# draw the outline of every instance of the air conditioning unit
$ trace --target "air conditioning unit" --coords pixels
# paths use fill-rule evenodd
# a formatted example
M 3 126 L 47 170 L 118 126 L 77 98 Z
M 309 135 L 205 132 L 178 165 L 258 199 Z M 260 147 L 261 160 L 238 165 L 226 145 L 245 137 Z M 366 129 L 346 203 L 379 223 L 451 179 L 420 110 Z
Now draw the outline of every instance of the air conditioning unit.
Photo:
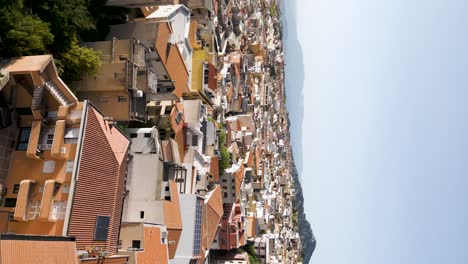
M 77 251 L 77 255 L 80 259 L 84 259 L 89 258 L 89 254 L 88 251 L 84 250 L 79 250 Z

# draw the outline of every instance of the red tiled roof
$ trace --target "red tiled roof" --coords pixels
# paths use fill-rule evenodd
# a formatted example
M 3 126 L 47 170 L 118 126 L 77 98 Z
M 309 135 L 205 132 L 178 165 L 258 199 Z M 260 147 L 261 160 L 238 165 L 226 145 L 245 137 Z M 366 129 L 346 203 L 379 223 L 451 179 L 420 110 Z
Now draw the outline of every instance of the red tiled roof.
M 211 157 L 210 169 L 210 173 L 213 175 L 213 179 L 215 182 L 219 182 L 219 160 L 218 156 L 215 156 Z
M 167 227 L 168 231 L 169 251 L 169 258 L 173 259 L 176 253 L 182 231 L 182 221 L 180 209 L 179 199 L 179 195 L 176 182 L 170 181 L 169 184 L 170 185 L 171 201 L 164 201 L 164 213 L 165 223 Z M 175 243 L 171 243 L 172 240 Z
M 124 191 L 124 182 L 126 170 L 126 164 L 127 150 L 130 142 L 116 127 L 110 126 L 101 114 L 90 105 L 85 116 L 87 116 L 86 123 L 85 132 L 79 164 L 79 171 L 77 178 L 69 226 L 68 235 L 76 237 L 76 241 L 77 249 L 85 249 L 90 246 L 98 246 L 111 253 L 116 254 L 117 248 L 122 207 L 122 199 Z M 98 241 L 94 240 L 94 232 L 97 216 L 109 216 L 110 220 L 107 240 L 103 241 Z M 122 146 L 112 146 L 119 143 Z
M 190 93 L 188 85 L 188 80 L 189 74 L 182 56 L 177 46 L 169 42 L 172 31 L 169 23 L 161 23 L 158 25 L 158 29 L 155 46 L 158 53 L 160 57 L 168 72 L 169 76 L 174 82 L 175 89 L 174 94 L 179 98 L 185 93 Z
M 205 227 L 203 231 L 203 237 L 206 237 L 206 243 L 204 246 L 209 249 L 211 246 L 217 233 L 217 228 L 220 222 L 223 215 L 223 208 L 221 187 L 218 185 L 211 193 L 210 198 L 205 202 L 206 214 L 205 213 L 204 218 Z
M 18 239 L 11 240 L 2 238 L 0 241 L 0 263 L 17 264 L 33 263 L 38 264 L 61 263 L 71 263 L 69 264 L 77 263 L 78 260 L 76 256 L 76 246 L 74 241 L 52 241 L 36 240 L 32 239 L 28 240 L 16 240 Z

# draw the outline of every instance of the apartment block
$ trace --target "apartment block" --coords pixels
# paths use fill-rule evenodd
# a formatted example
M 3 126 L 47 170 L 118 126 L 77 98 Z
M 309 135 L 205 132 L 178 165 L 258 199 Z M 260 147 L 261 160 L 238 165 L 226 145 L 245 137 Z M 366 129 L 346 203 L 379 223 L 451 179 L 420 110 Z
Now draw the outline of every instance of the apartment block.
M 140 43 L 134 39 L 127 39 L 123 40 L 113 39 L 108 41 L 90 42 L 82 43 L 82 45 L 101 52 L 101 59 L 102 63 L 97 76 L 85 76 L 79 81 L 73 83 L 73 86 L 76 90 L 80 100 L 90 100 L 108 116 L 113 118 L 117 121 L 134 121 L 145 122 L 148 120 L 147 113 L 147 102 L 155 98 L 157 91 L 157 76 L 155 72 L 147 67 L 146 62 L 147 47 Z
M 126 194 L 124 200 L 124 206 L 122 218 L 122 222 L 125 226 L 120 233 L 121 247 L 122 251 L 128 251 L 128 248 L 141 248 L 143 239 L 135 239 L 135 235 L 145 238 L 144 230 L 147 228 L 139 224 L 161 226 L 161 236 L 168 249 L 169 259 L 173 259 L 178 248 L 183 225 L 180 207 L 180 196 L 177 183 L 184 177 L 186 171 L 178 164 L 173 162 L 172 154 L 177 154 L 177 143 L 173 140 L 161 142 L 159 139 L 158 130 L 154 127 L 150 128 L 130 129 L 128 131 L 132 144 L 130 150 L 130 157 L 128 165 L 128 175 L 126 185 Z M 135 232 L 124 231 L 135 225 L 138 227 Z M 148 247 L 144 251 L 151 255 Z M 133 244 L 133 240 L 140 241 Z
M 123 40 L 135 39 L 147 48 L 146 59 L 146 66 L 157 75 L 157 94 L 155 98 L 159 101 L 166 100 L 176 100 L 182 97 L 183 93 L 189 93 L 191 82 L 192 56 L 193 50 L 188 39 L 190 20 L 189 11 L 184 5 L 173 5 L 169 6 L 162 6 L 150 15 L 143 19 L 136 20 L 123 24 L 111 26 L 111 30 L 107 37 L 108 40 L 116 39 Z
M 23 57 L 13 60 L 2 70 L 8 73 L 9 81 L 1 88 L 0 95 L 11 103 L 12 113 L 18 121 L 17 126 L 19 136 L 13 153 L 0 209 L 1 232 L 48 236 L 71 236 L 76 238 L 76 249 L 83 250 L 90 248 L 111 255 L 116 253 L 121 216 L 129 139 L 92 104 L 88 101 L 80 102 L 59 78 L 52 57 L 47 55 Z

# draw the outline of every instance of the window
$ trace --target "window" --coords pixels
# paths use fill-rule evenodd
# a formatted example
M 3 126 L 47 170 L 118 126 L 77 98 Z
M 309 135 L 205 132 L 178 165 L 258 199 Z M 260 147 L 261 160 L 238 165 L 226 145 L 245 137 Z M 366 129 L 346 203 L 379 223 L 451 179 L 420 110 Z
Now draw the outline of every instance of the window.
M 53 144 L 53 140 L 54 136 L 53 134 L 47 134 L 46 139 L 46 144 L 49 145 Z
M 64 143 L 67 144 L 76 144 L 78 143 L 79 129 L 80 128 L 67 128 L 65 132 L 64 139 Z
M 44 162 L 43 167 L 42 173 L 51 174 L 49 173 L 54 173 L 55 169 L 55 161 L 51 160 L 49 160 Z
M 62 186 L 62 193 L 69 193 L 70 191 L 70 186 Z
M 144 211 L 140 211 L 140 218 L 143 219 L 144 219 L 144 216 L 145 212 Z
M 204 73 L 204 77 L 203 75 L 204 79 L 204 84 L 207 84 L 208 83 L 209 75 L 209 69 L 207 68 L 205 68 Z
M 147 138 L 151 138 L 151 133 L 144 133 L 144 137 Z
M 121 78 L 122 74 L 120 73 L 114 73 L 114 79 L 117 80 Z
M 16 207 L 16 203 L 17 199 L 15 198 L 7 198 L 5 199 L 5 203 L 4 207 Z
M 127 97 L 125 96 L 118 96 L 118 102 L 127 102 Z
M 17 148 L 18 151 L 26 151 L 28 146 L 31 129 L 30 127 L 25 127 L 27 128 L 21 128 Z
M 36 201 L 30 201 L 27 213 L 27 219 L 34 219 L 38 217 L 40 210 L 40 201 L 38 200 L 34 200 Z
M 67 201 L 55 201 L 53 202 L 51 218 L 54 220 L 63 219 L 65 219 L 65 217 L 67 206 Z
M 94 240 L 100 240 L 102 241 L 107 240 L 109 224 L 110 222 L 110 217 L 108 216 L 97 216 L 96 221 L 95 231 L 94 236 Z
M 14 218 L 14 212 L 9 212 L 8 218 L 9 216 L 9 221 L 13 222 L 17 222 Z
M 227 182 L 227 179 L 222 179 L 222 182 Z
M 98 101 L 100 102 L 98 103 L 108 103 L 109 101 L 109 97 L 107 96 L 100 96 Z
M 141 241 L 139 240 L 132 240 L 132 248 L 140 249 L 141 243 Z
M 130 138 L 137 138 L 137 133 L 131 133 L 130 136 Z
M 127 54 L 122 54 L 124 55 L 119 55 L 119 60 L 122 61 L 127 60 L 128 56 Z
M 73 172 L 74 162 L 73 160 L 67 160 L 66 165 L 66 173 L 71 173 Z
M 227 198 L 227 192 L 224 192 L 223 195 L 224 198 Z
M 191 141 L 192 145 L 193 146 L 197 146 L 198 144 L 198 135 L 192 135 L 192 143 Z
M 19 191 L 19 189 L 20 185 L 18 184 L 14 184 L 13 190 L 13 194 L 17 194 Z
M 175 120 L 177 124 L 179 124 L 182 118 L 182 114 L 183 116 L 182 112 L 178 112 L 178 113 Z

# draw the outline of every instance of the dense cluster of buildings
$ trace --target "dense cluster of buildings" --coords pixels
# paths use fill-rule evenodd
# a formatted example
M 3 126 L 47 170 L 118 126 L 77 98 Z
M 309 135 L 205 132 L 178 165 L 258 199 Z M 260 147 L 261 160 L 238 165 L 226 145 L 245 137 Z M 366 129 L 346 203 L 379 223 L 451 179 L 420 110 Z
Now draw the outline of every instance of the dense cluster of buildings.
M 102 65 L 97 75 L 86 77 L 67 86 L 60 78 L 51 55 L 30 56 L 4 61 L 1 66 L 0 89 L 0 263 L 162 263 L 181 264 L 204 263 L 300 263 L 302 255 L 294 199 L 295 192 L 290 170 L 292 161 L 285 100 L 281 24 L 277 0 L 108 0 L 106 4 L 131 8 L 128 23 L 112 26 L 104 41 L 80 44 L 101 51 Z

